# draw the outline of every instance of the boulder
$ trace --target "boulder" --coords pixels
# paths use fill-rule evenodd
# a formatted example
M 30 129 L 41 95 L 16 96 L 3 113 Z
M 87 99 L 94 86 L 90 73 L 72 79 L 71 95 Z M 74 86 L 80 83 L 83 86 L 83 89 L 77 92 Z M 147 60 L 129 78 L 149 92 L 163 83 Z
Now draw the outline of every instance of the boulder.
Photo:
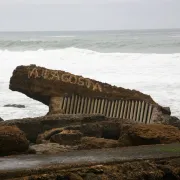
M 171 112 L 170 107 L 161 107 L 161 110 L 163 114 L 171 115 Z
M 81 124 L 94 123 L 100 122 L 106 120 L 106 117 L 103 115 L 96 114 L 84 115 L 78 114 L 80 115 L 66 115 L 62 114 L 60 115 L 53 115 L 38 117 L 32 118 L 28 118 L 12 120 L 4 121 L 5 122 L 0 122 L 0 125 L 6 125 L 11 126 L 15 125 L 20 129 L 25 132 L 27 139 L 31 141 L 32 142 L 36 142 L 38 135 L 43 133 L 46 131 L 56 128 L 63 128 L 75 126 L 80 126 Z
M 180 142 L 180 130 L 177 128 L 172 126 L 159 124 L 151 124 L 147 125 L 143 124 L 135 124 L 123 130 L 119 139 L 119 144 L 120 142 L 121 146 L 134 146 L 141 145 L 160 144 L 164 144 L 175 143 Z
M 153 108 L 153 110 L 151 118 L 151 122 L 157 124 L 162 124 L 166 122 L 170 117 L 170 115 L 166 114 L 165 115 L 162 111 L 161 112 L 162 108 L 158 108 L 157 107 Z
M 176 127 L 180 130 L 180 119 L 178 119 L 178 118 L 174 116 L 170 116 L 164 123 L 164 124 L 169 125 Z
M 0 155 L 7 155 L 11 154 L 24 152 L 28 150 L 29 144 L 28 140 L 27 140 L 25 135 L 20 129 L 15 126 L 0 126 Z
M 4 121 L 0 116 L 0 122 Z
M 179 128 L 180 130 L 180 119 L 178 119 L 178 118 L 174 116 L 170 116 L 170 111 L 168 114 L 168 109 L 170 108 L 167 108 L 166 112 L 164 108 L 154 108 L 153 111 L 151 121 L 152 123 L 159 124 L 171 125 Z
M 17 104 L 6 104 L 8 105 L 4 105 L 4 107 L 8 107 L 21 108 L 25 108 L 25 105 Z
M 81 139 L 81 143 L 78 148 L 81 149 L 97 149 L 108 148 L 112 148 L 119 147 L 119 144 L 117 140 L 113 140 L 101 138 L 91 137 L 84 137 Z
M 157 105 L 151 97 L 147 95 L 135 90 L 125 89 L 121 87 L 112 86 L 109 84 L 100 82 L 95 80 L 72 74 L 71 73 L 59 70 L 54 70 L 48 69 L 34 65 L 28 66 L 19 66 L 15 69 L 11 78 L 9 87 L 11 90 L 21 92 L 29 97 L 39 101 L 44 104 L 49 106 L 49 114 L 54 114 L 65 113 L 61 106 L 63 102 L 62 97 L 67 96 L 71 96 L 72 94 L 79 95 L 90 98 L 105 98 L 111 100 L 123 99 L 126 100 L 135 100 L 144 101 L 151 104 Z
M 63 131 L 59 133 L 52 136 L 51 135 L 50 141 L 53 142 L 57 143 L 61 145 L 75 145 L 79 144 L 82 137 L 82 133 L 80 131 L 76 130 L 63 130 Z

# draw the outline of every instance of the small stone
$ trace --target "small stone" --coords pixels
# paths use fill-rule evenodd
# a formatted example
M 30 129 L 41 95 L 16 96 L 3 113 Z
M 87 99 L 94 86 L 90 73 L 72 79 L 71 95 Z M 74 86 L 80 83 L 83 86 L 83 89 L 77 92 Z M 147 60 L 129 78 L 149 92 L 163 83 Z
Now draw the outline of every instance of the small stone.
M 63 130 L 62 132 L 52 136 L 50 140 L 52 142 L 58 143 L 62 145 L 74 145 L 79 144 L 82 137 L 82 133 L 80 131 L 76 130 Z
M 21 108 L 25 108 L 25 105 L 17 104 L 6 104 L 8 105 L 4 105 L 4 107 L 8 107 Z

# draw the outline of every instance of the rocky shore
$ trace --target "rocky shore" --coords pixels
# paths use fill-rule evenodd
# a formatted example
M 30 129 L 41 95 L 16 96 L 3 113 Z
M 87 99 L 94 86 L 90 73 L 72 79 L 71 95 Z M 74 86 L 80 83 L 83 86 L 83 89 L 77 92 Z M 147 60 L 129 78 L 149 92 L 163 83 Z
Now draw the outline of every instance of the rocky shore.
M 60 117 L 56 116 L 48 116 L 28 119 L 5 121 L 0 123 L 0 160 L 1 164 L 0 169 L 0 179 L 4 180 L 9 179 L 16 180 L 20 179 L 27 180 L 54 180 L 59 179 L 66 180 L 86 180 L 90 179 L 105 180 L 118 179 L 116 180 L 145 179 L 158 179 L 162 180 L 173 179 L 180 179 L 180 132 L 178 128 L 168 125 L 152 124 L 150 125 L 138 124 L 132 121 L 116 119 L 108 119 L 104 116 L 100 115 L 78 115 L 80 116 L 62 115 Z M 40 129 L 38 134 L 35 129 Z M 3 155 L 14 155 L 8 157 Z M 161 145 L 152 145 L 154 144 L 163 144 Z M 34 128 L 34 133 L 32 133 Z
M 45 116 L 33 118 L 14 119 L 6 121 L 0 120 L 0 179 L 48 180 L 52 179 L 69 180 L 110 180 L 151 179 L 166 180 L 170 179 L 175 180 L 180 178 L 180 121 L 178 118 L 171 116 L 170 108 L 159 106 L 150 96 L 134 90 L 129 90 L 116 87 L 90 79 L 75 75 L 62 71 L 56 71 L 32 65 L 30 66 L 21 66 L 16 68 L 10 82 L 10 89 L 18 91 L 49 106 L 49 112 Z
M 138 147 L 120 148 L 99 150 L 77 151 L 63 153 L 56 155 L 41 155 L 17 156 L 2 158 L 0 158 L 1 165 L 0 168 L 0 179 L 10 179 L 15 180 L 19 179 L 28 180 L 58 180 L 56 179 L 65 180 L 88 180 L 92 179 L 99 180 L 110 180 L 114 179 L 121 180 L 138 180 L 140 179 L 145 180 L 149 179 L 160 180 L 171 180 L 180 179 L 180 144 L 172 144 L 170 145 L 139 146 Z
M 5 121 L 0 123 L 1 132 L 3 138 L 4 133 L 10 136 L 15 137 L 18 132 L 18 127 L 22 134 L 28 139 L 30 143 L 35 143 L 39 144 L 44 143 L 57 143 L 65 146 L 67 145 L 72 146 L 72 149 L 76 148 L 81 149 L 103 148 L 106 147 L 110 148 L 113 147 L 118 147 L 140 145 L 169 143 L 180 142 L 180 130 L 176 127 L 168 125 L 158 124 L 148 124 L 150 125 L 140 124 L 135 122 L 127 119 L 126 120 L 120 119 L 112 119 L 108 118 L 103 115 L 52 115 L 48 116 L 33 118 L 28 118 L 16 120 L 11 120 Z

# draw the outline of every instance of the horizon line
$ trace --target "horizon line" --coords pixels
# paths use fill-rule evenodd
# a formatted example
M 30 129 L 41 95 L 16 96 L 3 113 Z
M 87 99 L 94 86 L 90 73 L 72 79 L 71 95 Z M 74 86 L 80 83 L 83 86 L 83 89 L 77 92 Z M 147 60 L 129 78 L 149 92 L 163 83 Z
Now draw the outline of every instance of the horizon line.
M 180 28 L 146 28 L 148 29 L 143 28 L 141 29 L 105 29 L 89 30 L 5 30 L 1 31 L 0 29 L 0 33 L 5 32 L 95 32 L 100 31 L 98 32 L 105 31 L 140 31 L 155 30 L 180 30 Z

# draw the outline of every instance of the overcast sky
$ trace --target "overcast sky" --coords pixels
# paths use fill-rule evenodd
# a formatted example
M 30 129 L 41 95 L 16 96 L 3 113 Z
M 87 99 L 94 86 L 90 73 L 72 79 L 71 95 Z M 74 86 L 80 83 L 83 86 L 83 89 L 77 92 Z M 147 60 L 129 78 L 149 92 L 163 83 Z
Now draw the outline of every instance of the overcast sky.
M 0 31 L 43 31 L 74 30 L 108 30 L 131 29 L 150 29 L 173 28 L 180 28 L 180 0 L 0 0 Z

